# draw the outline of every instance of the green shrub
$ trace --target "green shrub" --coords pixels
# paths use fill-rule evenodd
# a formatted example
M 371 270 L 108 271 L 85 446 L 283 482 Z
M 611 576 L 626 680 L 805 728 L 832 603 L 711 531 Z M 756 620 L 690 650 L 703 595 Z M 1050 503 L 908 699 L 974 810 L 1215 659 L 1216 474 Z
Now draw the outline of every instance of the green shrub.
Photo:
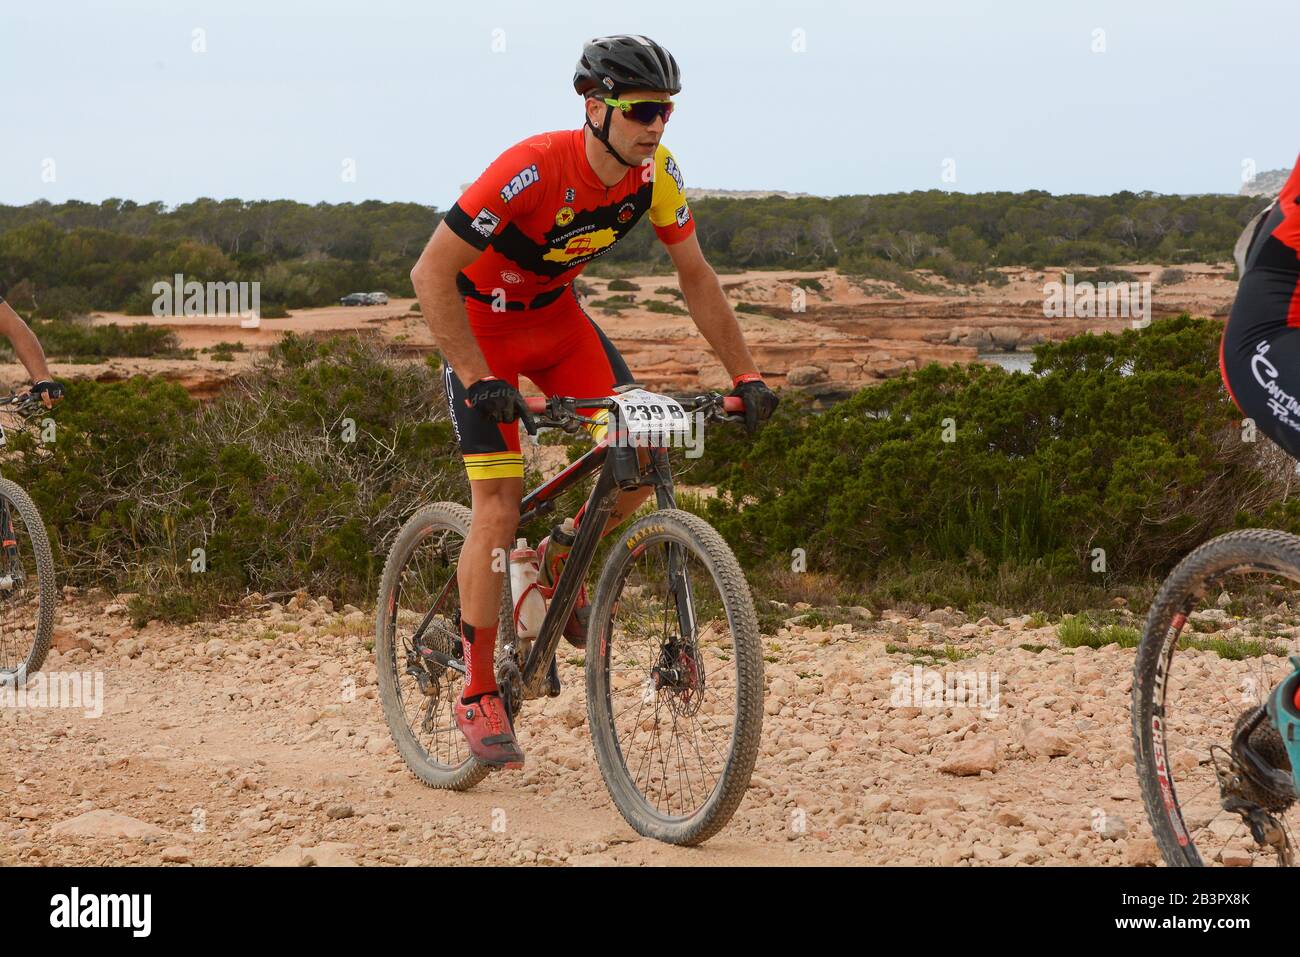
M 668 286 L 660 286 L 653 291 L 657 294 L 671 296 L 676 299 L 681 300 L 685 297 L 679 288 Z
M 1194 546 L 1237 523 L 1300 528 L 1300 502 L 1282 495 L 1287 467 L 1266 444 L 1241 443 L 1239 418 L 1218 381 L 1217 347 L 1222 325 L 1184 316 L 1120 334 L 1086 335 L 1037 347 L 1033 375 L 1007 372 L 994 366 L 933 366 L 870 387 L 819 415 L 784 401 L 772 422 L 748 443 L 714 428 L 704 449 L 721 494 L 709 503 L 709 514 L 741 554 L 754 561 L 788 562 L 792 548 L 805 548 L 809 568 L 869 577 L 892 561 L 968 564 L 984 580 L 1002 567 L 1039 568 L 1048 580 L 1086 582 L 1140 581 L 1167 570 Z
M 1098 648 L 1111 644 L 1117 644 L 1121 647 L 1130 648 L 1136 647 L 1140 638 L 1138 631 L 1134 628 L 1115 624 L 1098 625 L 1093 623 L 1089 616 L 1081 614 L 1065 617 L 1057 627 L 1058 637 L 1063 647 L 1072 648 L 1083 646 Z
M 143 376 L 117 383 L 73 382 L 57 414 L 57 442 L 41 446 L 27 431 L 13 434 L 5 472 L 30 490 L 54 534 L 62 580 L 127 587 L 144 595 L 139 614 L 189 615 L 250 590 L 306 589 L 357 602 L 372 596 L 387 544 L 407 516 L 426 501 L 465 497 L 463 469 L 443 406 L 438 375 L 429 364 L 396 363 L 375 346 L 354 338 L 313 341 L 287 335 L 271 354 L 203 407 L 179 386 Z M 205 550 L 206 570 L 192 572 L 196 547 Z M 354 441 L 346 441 L 351 419 Z
M 649 300 L 642 305 L 649 312 L 668 314 L 681 315 L 689 315 L 688 310 L 674 303 L 664 302 L 660 300 Z
M 607 285 L 607 291 L 615 292 L 634 291 L 639 291 L 641 287 L 632 281 L 621 278 L 610 279 Z
M 118 325 L 112 324 L 94 326 L 82 321 L 37 321 L 31 323 L 32 330 L 38 338 L 47 357 L 53 360 L 100 359 L 105 358 L 175 356 L 181 355 L 176 334 L 165 328 L 143 324 Z M 12 347 L 7 339 L 0 339 L 0 355 L 12 355 Z
M 1103 283 L 1126 283 L 1140 281 L 1140 277 L 1136 274 L 1121 268 L 1107 267 L 1091 270 L 1084 270 L 1061 274 L 1061 282 L 1066 282 L 1066 275 L 1073 275 L 1073 280 L 1076 285 L 1085 282 L 1096 284 Z

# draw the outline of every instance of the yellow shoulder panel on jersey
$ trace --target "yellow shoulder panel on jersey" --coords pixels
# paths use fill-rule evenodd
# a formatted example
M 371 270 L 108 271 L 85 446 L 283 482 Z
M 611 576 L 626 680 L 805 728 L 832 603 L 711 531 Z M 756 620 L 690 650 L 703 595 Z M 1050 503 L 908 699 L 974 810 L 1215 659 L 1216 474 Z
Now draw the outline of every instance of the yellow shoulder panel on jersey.
M 653 225 L 664 227 L 678 223 L 678 210 L 687 205 L 682 174 L 672 154 L 661 142 L 656 152 L 651 206 L 649 212 L 650 219 Z

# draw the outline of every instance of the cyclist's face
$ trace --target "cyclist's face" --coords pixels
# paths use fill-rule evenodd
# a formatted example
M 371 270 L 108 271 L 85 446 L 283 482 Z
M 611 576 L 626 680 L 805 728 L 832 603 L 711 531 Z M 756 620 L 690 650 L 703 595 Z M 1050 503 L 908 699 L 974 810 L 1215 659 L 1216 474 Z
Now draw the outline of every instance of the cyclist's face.
M 664 130 L 664 120 L 658 116 L 649 124 L 640 123 L 623 114 L 619 109 L 612 109 L 612 118 L 610 126 L 610 141 L 615 150 L 629 162 L 638 163 L 653 157 Z M 631 90 L 620 93 L 619 98 L 627 100 L 640 100 L 645 99 L 666 100 L 671 99 L 670 94 L 660 91 Z M 592 120 L 598 126 L 603 122 L 606 106 L 598 100 L 599 109 Z

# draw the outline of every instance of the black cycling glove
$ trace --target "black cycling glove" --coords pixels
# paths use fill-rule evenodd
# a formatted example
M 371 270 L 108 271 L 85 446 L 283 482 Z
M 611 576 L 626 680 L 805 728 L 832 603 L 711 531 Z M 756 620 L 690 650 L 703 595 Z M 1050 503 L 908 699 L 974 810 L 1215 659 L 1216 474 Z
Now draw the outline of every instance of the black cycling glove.
M 51 401 L 57 401 L 63 398 L 64 394 L 64 388 L 62 384 L 53 380 L 43 380 L 33 384 L 30 394 L 39 398 L 47 395 Z
M 531 423 L 531 416 L 520 392 L 504 380 L 492 376 L 478 379 L 466 389 L 466 404 L 471 408 L 479 411 L 495 423 L 508 424 L 521 417 L 526 423 Z
M 758 430 L 760 422 L 767 420 L 774 412 L 779 402 L 777 395 L 766 385 L 758 373 L 746 373 L 736 377 L 733 381 L 734 388 L 730 395 L 742 397 L 745 404 L 745 426 L 747 433 L 752 435 Z

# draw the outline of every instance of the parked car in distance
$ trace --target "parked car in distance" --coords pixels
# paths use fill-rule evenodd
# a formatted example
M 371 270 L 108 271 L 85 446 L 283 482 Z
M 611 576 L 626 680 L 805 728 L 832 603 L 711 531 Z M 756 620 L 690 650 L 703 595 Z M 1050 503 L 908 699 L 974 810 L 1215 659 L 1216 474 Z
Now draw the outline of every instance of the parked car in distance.
M 339 301 L 342 306 L 357 306 L 370 304 L 369 294 L 363 293 L 353 293 L 342 297 Z
M 368 302 L 372 305 L 388 305 L 389 299 L 385 292 L 372 292 L 368 294 Z

